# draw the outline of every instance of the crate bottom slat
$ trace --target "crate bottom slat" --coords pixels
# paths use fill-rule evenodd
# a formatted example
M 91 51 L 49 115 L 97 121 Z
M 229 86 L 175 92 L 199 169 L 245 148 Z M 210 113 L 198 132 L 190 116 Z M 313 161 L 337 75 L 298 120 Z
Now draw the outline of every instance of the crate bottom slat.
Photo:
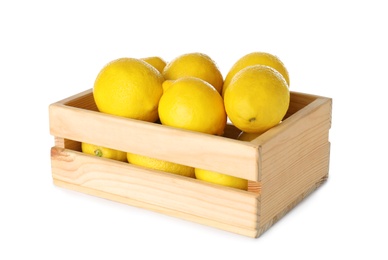
M 171 217 L 175 217 L 203 225 L 209 226 L 248 237 L 257 238 L 267 231 L 271 227 L 306 198 L 325 183 L 328 178 L 328 174 L 319 180 L 302 194 L 282 211 L 264 225 L 257 229 L 246 229 L 239 227 L 228 225 L 209 219 L 201 218 L 195 215 L 173 210 L 148 203 L 140 202 L 136 200 L 102 191 L 81 186 L 69 183 L 53 178 L 53 183 L 57 186 L 62 188 L 79 192 L 89 195 L 132 206 L 171 216 Z
M 121 162 L 101 158 L 62 148 L 52 147 L 52 170 L 54 183 L 59 186 L 75 190 L 92 195 L 163 213 L 240 234 L 253 237 L 257 235 L 259 220 L 259 201 L 260 195 L 252 192 L 238 190 L 208 183 L 182 176 L 146 169 Z
M 199 224 L 215 228 L 229 232 L 237 234 L 254 238 L 258 237 L 258 229 L 251 229 L 230 225 L 217 221 L 207 218 L 203 218 L 196 215 L 190 214 L 172 209 L 151 204 L 150 203 L 140 202 L 136 200 L 121 196 L 109 193 L 99 190 L 88 188 L 58 180 L 54 178 L 53 183 L 57 186 L 62 188 L 79 192 L 89 195 L 132 206 L 148 210 L 173 217 L 174 217 Z

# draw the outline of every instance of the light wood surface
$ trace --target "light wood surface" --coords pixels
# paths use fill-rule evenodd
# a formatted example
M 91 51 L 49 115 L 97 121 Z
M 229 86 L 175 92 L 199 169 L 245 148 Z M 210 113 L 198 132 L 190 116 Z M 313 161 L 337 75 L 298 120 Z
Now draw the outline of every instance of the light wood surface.
M 59 186 L 135 206 L 144 208 L 251 237 L 258 237 L 312 192 L 324 183 L 328 176 L 330 151 L 329 132 L 331 125 L 332 99 L 303 93 L 291 92 L 291 101 L 289 110 L 282 123 L 266 132 L 250 142 L 235 140 L 241 131 L 229 124 L 225 131 L 225 136 L 215 136 L 163 126 L 159 124 L 138 121 L 99 113 L 96 108 L 91 89 L 53 104 L 49 108 L 51 134 L 55 137 L 55 146 L 51 151 L 52 171 L 54 183 Z M 87 155 L 80 152 L 80 142 L 86 142 L 183 164 L 221 172 L 248 180 L 248 192 L 203 182 L 195 179 L 147 169 L 124 163 Z
M 253 142 L 260 143 L 260 166 L 259 174 L 262 186 L 261 195 L 261 221 L 260 226 L 264 226 L 268 223 L 273 222 L 281 212 L 299 198 L 298 197 L 317 185 L 322 179 L 326 179 L 329 171 L 329 158 L 330 144 L 328 140 L 328 136 L 331 125 L 331 109 L 332 103 L 331 99 L 322 98 L 318 98 L 307 106 L 296 112 L 276 128 L 265 133 Z
M 241 142 L 233 139 L 163 126 L 162 125 L 109 115 L 94 111 L 82 109 L 78 107 L 69 106 L 68 102 L 78 106 L 77 100 L 82 105 L 93 103 L 87 97 L 92 98 L 88 91 L 85 98 L 84 94 L 64 103 L 60 102 L 50 105 L 49 109 L 50 121 L 50 133 L 55 136 L 77 141 L 81 141 L 128 152 L 134 153 L 181 164 L 215 171 L 258 182 L 258 145 L 246 142 Z
M 229 231 L 249 236 L 257 236 L 257 231 L 259 214 L 258 209 L 259 195 L 254 193 L 206 183 L 198 180 L 154 170 L 149 170 L 126 163 L 101 158 L 62 148 L 53 147 L 51 151 L 53 177 L 57 185 L 93 195 L 116 201 L 124 202 L 131 205 L 148 209 L 174 216 L 188 218 L 193 221 L 212 226 L 221 227 Z

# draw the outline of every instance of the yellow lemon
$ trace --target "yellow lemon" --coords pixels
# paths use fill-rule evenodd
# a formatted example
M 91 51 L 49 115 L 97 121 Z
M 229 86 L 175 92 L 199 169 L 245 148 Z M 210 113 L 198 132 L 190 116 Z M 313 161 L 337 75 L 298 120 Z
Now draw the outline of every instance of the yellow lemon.
M 120 58 L 109 63 L 100 71 L 95 81 L 93 91 L 94 99 L 99 110 L 104 113 L 141 120 L 153 122 L 158 119 L 158 103 L 163 92 L 162 84 L 163 82 L 163 76 L 151 65 L 139 59 L 129 58 Z
M 164 68 L 165 67 L 167 63 L 160 57 L 156 56 L 153 56 L 140 59 L 148 63 L 154 67 L 161 73 L 163 72 Z
M 190 77 L 185 77 L 173 81 L 161 97 L 159 104 L 159 116 L 162 124 L 179 128 L 206 133 L 211 134 L 222 135 L 226 124 L 226 114 L 222 97 L 215 89 L 215 88 L 205 81 L 198 78 Z
M 192 167 L 174 163 L 149 157 L 136 154 L 128 153 L 127 154 L 127 159 L 129 163 L 140 166 L 152 169 L 159 170 L 171 173 L 194 178 L 194 168 Z
M 290 100 L 290 95 L 287 83 L 279 72 L 267 66 L 259 65 L 255 65 L 244 68 L 236 74 L 230 83 L 225 93 L 224 100 L 226 112 L 230 120 L 236 127 L 245 132 L 250 133 L 261 133 L 276 125 L 282 120 L 288 109 Z
M 214 61 L 207 55 L 202 53 L 195 52 L 181 55 L 177 57 L 171 61 L 167 63 L 166 67 L 164 68 L 163 75 L 166 80 L 173 79 L 171 80 L 177 79 L 183 77 L 196 77 L 204 80 L 211 84 L 221 94 L 223 83 L 223 77 L 219 69 Z
M 162 85 L 163 89 L 163 92 L 166 92 L 167 90 L 175 80 L 165 80 Z
M 126 152 L 124 152 L 104 147 L 91 144 L 82 142 L 81 147 L 82 148 L 82 152 L 87 154 L 94 155 L 100 157 L 122 161 L 124 162 L 127 161 Z
M 248 181 L 244 179 L 224 174 L 212 171 L 196 168 L 195 169 L 195 176 L 197 179 L 212 183 L 221 185 L 235 188 L 245 190 L 247 190 L 248 186 Z
M 230 82 L 236 73 L 242 69 L 249 66 L 256 65 L 265 65 L 273 68 L 279 72 L 283 76 L 286 81 L 288 86 L 290 85 L 288 72 L 282 61 L 276 56 L 269 53 L 263 52 L 253 52 L 248 54 L 247 54 L 240 58 L 232 67 L 229 71 L 225 79 L 222 92 L 223 96 Z

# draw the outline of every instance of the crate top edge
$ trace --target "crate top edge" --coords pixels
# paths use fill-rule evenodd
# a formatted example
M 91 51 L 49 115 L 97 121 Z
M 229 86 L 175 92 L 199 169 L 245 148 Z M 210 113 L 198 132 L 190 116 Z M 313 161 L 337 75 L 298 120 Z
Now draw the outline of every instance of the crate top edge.
M 93 88 L 90 88 L 85 90 L 71 96 L 62 99 L 52 103 L 50 104 L 62 104 L 66 105 L 69 102 L 75 100 L 73 99 L 81 98 L 92 93 L 93 93 Z M 303 96 L 307 97 L 311 99 L 332 99 L 331 97 L 327 97 L 319 95 L 302 92 L 291 90 L 290 89 L 290 93 L 296 95 Z
M 68 111 L 71 113 L 79 113 L 88 114 L 93 117 L 108 120 L 118 121 L 123 123 L 127 125 L 127 127 L 134 127 L 139 126 L 157 130 L 162 130 L 170 132 L 170 133 L 180 135 L 178 134 L 189 135 L 194 137 L 210 139 L 217 139 L 221 141 L 224 140 L 227 142 L 232 142 L 251 147 L 255 148 L 259 145 L 248 142 L 242 141 L 227 137 L 223 136 L 215 135 L 184 129 L 160 124 L 153 122 L 149 122 L 135 119 L 112 115 L 91 110 L 84 109 L 66 105 L 61 102 L 57 102 L 49 105 L 49 110 L 50 118 L 53 110 L 58 111 Z M 58 136 L 54 133 L 50 132 L 54 136 Z M 66 138 L 66 136 L 59 136 L 57 137 L 62 137 Z M 50 130 L 51 128 L 51 120 L 50 121 Z
M 158 178 L 161 178 L 176 185 L 181 185 L 181 187 L 185 187 L 187 185 L 194 185 L 204 187 L 211 192 L 217 191 L 221 191 L 226 194 L 231 194 L 231 198 L 234 195 L 251 199 L 258 200 L 261 198 L 261 194 L 259 193 L 248 191 L 212 183 L 189 177 L 162 171 L 157 169 L 147 168 L 124 162 L 114 160 L 106 158 L 102 158 L 69 149 L 57 147 L 53 146 L 55 147 L 51 147 L 51 160 L 55 160 L 59 162 L 72 163 L 76 163 L 75 160 L 86 161 L 91 161 L 96 163 L 94 164 L 104 164 L 110 167 L 120 166 L 120 168 L 124 167 L 124 171 L 123 175 L 131 174 L 131 168 L 137 172 L 141 172 L 148 175 L 155 176 Z M 139 175 L 139 178 L 144 178 L 144 175 Z

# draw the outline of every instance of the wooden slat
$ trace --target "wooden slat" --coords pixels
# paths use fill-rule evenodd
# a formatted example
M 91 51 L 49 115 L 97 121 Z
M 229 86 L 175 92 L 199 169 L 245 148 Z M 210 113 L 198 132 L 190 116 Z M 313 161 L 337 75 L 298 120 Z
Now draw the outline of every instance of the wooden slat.
M 68 106 L 80 108 L 88 110 L 97 111 L 98 111 L 97 107 L 94 100 L 93 93 L 93 89 L 89 89 L 74 95 L 70 97 L 64 99 L 57 102 L 55 103 L 67 105 Z
M 331 124 L 331 111 L 332 103 L 331 99 L 325 98 L 319 98 L 311 103 L 302 110 L 298 111 L 280 124 L 266 132 L 251 142 L 260 145 L 260 158 L 261 172 L 267 167 L 266 174 L 272 175 L 271 170 L 273 170 L 272 165 L 276 164 L 280 165 L 284 165 L 283 161 L 278 161 L 279 158 L 283 158 L 291 153 L 297 157 L 301 157 L 300 153 L 307 152 L 306 147 L 300 145 L 305 145 L 313 148 L 313 147 L 321 144 L 317 136 L 323 136 L 323 142 L 328 140 L 328 135 Z M 310 139 L 306 140 L 308 136 Z
M 90 143 L 123 151 L 130 152 L 194 167 L 203 168 L 258 182 L 258 152 L 257 145 L 228 138 L 163 126 L 158 124 L 129 119 L 63 105 L 58 103 L 50 105 L 50 133 L 55 136 L 76 141 Z
M 329 149 L 330 146 L 327 142 L 326 144 L 318 148 L 307 155 L 302 157 L 292 164 L 290 164 L 288 168 L 282 171 L 279 171 L 277 175 L 270 178 L 262 178 L 263 187 L 261 191 L 262 198 L 261 203 L 261 210 L 262 212 L 260 226 L 265 226 L 268 222 L 272 222 L 275 217 L 291 205 L 301 194 L 305 194 L 311 187 L 315 187 L 316 183 L 323 178 L 328 175 Z
M 253 193 L 216 185 L 185 177 L 142 168 L 125 163 L 96 157 L 65 149 L 54 147 L 51 152 L 53 180 L 57 185 L 116 201 L 124 202 L 131 205 L 157 211 L 162 213 L 212 226 L 248 236 L 256 236 L 259 220 L 258 206 L 260 195 Z
M 253 192 L 259 194 L 261 193 L 261 182 L 248 181 L 248 189 L 246 189 L 250 192 Z
M 303 194 L 318 181 L 328 174 L 330 144 L 328 140 L 328 133 L 331 126 L 331 100 L 322 98 L 313 102 L 300 111 L 289 118 L 289 120 L 272 132 L 270 137 L 264 133 L 261 140 L 260 151 L 261 151 L 260 162 L 261 168 L 259 172 L 261 177 L 262 191 L 261 208 L 262 212 L 260 225 L 264 225 L 276 216 L 296 200 L 299 195 Z
M 290 103 L 289 108 L 284 118 L 286 119 L 287 118 L 297 112 L 301 110 L 314 101 L 321 97 L 315 95 L 291 91 L 290 94 Z

